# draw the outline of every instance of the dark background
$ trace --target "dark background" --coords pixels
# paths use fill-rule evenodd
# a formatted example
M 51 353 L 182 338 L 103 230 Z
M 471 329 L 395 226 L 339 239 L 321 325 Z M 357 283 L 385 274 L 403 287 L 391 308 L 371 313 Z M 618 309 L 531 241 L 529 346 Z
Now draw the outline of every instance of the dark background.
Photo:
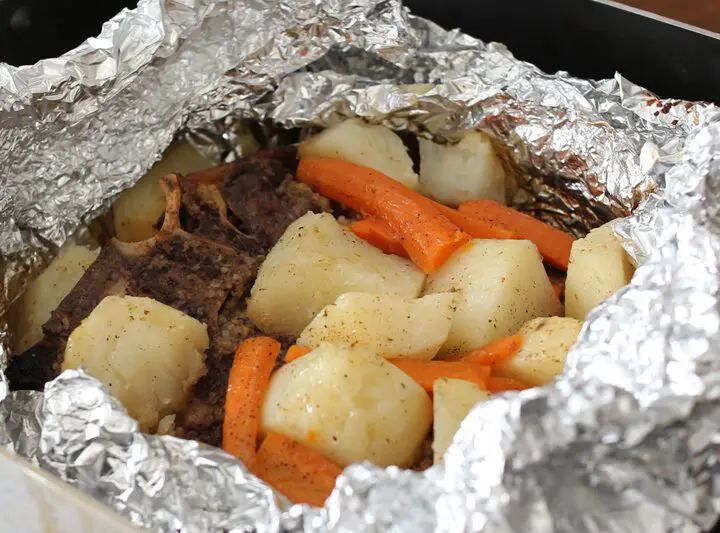
M 537 64 L 546 71 L 566 70 L 577 76 L 596 79 L 612 76 L 616 69 L 633 81 L 665 97 L 713 101 L 720 104 L 720 40 L 588 0 L 405 0 L 413 12 L 431 19 L 446 27 L 459 27 L 466 32 L 483 39 L 503 42 L 519 57 Z M 0 0 L 0 60 L 16 65 L 29 64 L 46 57 L 55 57 L 81 43 L 85 38 L 99 34 L 102 23 L 124 7 L 134 7 L 133 0 Z M 622 0 L 628 4 L 648 8 L 720 32 L 720 0 Z

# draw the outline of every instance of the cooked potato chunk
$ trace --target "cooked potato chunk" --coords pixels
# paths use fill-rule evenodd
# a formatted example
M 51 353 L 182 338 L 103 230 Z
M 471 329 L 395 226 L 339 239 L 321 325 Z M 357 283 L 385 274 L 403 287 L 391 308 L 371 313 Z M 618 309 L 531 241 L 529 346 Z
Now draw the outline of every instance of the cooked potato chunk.
M 429 430 L 432 419 L 432 406 L 428 396 L 419 385 L 397 368 L 380 357 L 369 352 L 354 350 L 323 343 L 318 349 L 280 368 L 271 379 L 265 401 L 262 420 L 262 430 L 279 432 L 313 448 L 342 465 L 368 460 L 379 466 L 396 465 L 406 467 L 412 463 Z
M 472 382 L 456 379 L 443 378 L 435 381 L 433 385 L 433 407 L 434 411 L 433 430 L 433 446 L 434 465 L 442 462 L 444 454 L 451 443 L 462 422 L 475 404 L 490 398 L 490 393 Z
M 506 204 L 506 173 L 487 136 L 478 132 L 469 132 L 457 145 L 441 145 L 425 139 L 419 138 L 420 165 L 419 188 L 422 193 L 447 205 L 456 206 L 463 202 L 476 199 L 490 199 Z
M 301 156 L 320 156 L 340 159 L 356 164 L 372 168 L 398 181 L 411 188 L 417 188 L 417 176 L 413 170 L 413 164 L 400 137 L 384 126 L 366 124 L 360 119 L 346 121 L 325 130 L 319 134 L 310 138 L 301 144 L 299 148 Z
M 355 348 L 366 349 L 384 357 L 403 358 L 432 359 L 448 337 L 454 313 L 454 295 L 449 293 L 429 295 L 418 299 L 409 300 L 393 295 L 379 295 L 367 293 L 348 293 L 340 296 L 334 303 L 323 308 L 302 333 L 296 344 L 316 349 L 323 341 Z
M 571 251 L 567 273 L 565 293 L 566 315 L 583 321 L 589 311 L 631 281 L 634 268 L 618 237 L 614 233 L 610 224 L 606 224 L 591 231 L 585 238 L 575 241 Z
M 204 353 L 210 343 L 205 325 L 179 311 L 149 298 L 125 296 L 107 296 L 70 335 L 65 352 L 63 369 L 83 367 L 94 377 L 106 384 L 127 409 L 130 415 L 138 420 L 143 431 L 155 431 L 160 419 L 183 410 L 191 388 L 206 371 Z
M 358 238 L 329 215 L 308 213 L 290 225 L 281 238 L 269 253 L 260 269 L 248 302 L 248 316 L 265 333 L 299 335 L 322 308 L 334 302 L 339 295 L 348 292 L 364 292 L 395 295 L 407 299 L 418 297 L 425 275 L 407 260 L 385 254 Z
M 43 338 L 42 326 L 50 317 L 51 312 L 55 309 L 76 284 L 85 272 L 98 256 L 99 249 L 92 250 L 86 247 L 73 244 L 68 244 L 61 249 L 58 255 L 39 276 L 29 283 L 24 293 L 14 305 L 12 311 L 12 326 L 15 333 L 12 344 L 14 353 L 19 354 L 31 347 Z
M 493 370 L 496 375 L 516 379 L 533 386 L 541 386 L 549 383 L 563 371 L 567 353 L 575 342 L 582 327 L 582 323 L 572 318 L 559 317 L 535 318 L 519 329 L 523 339 L 521 349 L 509 360 L 494 366 Z
M 529 241 L 519 240 L 485 240 L 475 239 L 459 250 L 436 272 L 428 276 L 424 294 L 443 292 L 459 292 L 455 316 L 448 340 L 441 350 L 441 354 L 454 353 L 480 347 L 493 340 L 516 332 L 523 323 L 535 317 L 561 314 L 561 305 L 553 290 L 542 263 L 542 259 L 535 245 Z
M 208 168 L 213 165 L 201 155 L 189 143 L 179 143 L 169 148 L 161 160 L 156 163 L 133 187 L 122 192 L 112 206 L 115 231 L 119 240 L 127 242 L 135 242 L 149 238 L 156 232 L 153 226 L 165 210 L 165 198 L 160 185 L 160 179 L 167 174 L 175 172 L 185 174 Z

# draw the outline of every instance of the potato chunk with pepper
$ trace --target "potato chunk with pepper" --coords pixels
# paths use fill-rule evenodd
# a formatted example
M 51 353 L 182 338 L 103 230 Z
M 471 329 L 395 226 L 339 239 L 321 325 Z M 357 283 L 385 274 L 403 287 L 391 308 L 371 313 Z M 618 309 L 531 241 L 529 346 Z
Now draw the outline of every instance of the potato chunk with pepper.
M 448 340 L 440 353 L 456 353 L 478 348 L 496 339 L 515 333 L 527 320 L 537 317 L 559 315 L 562 309 L 545 271 L 540 254 L 532 242 L 524 240 L 487 240 L 475 239 L 453 254 L 439 270 L 428 276 L 425 293 L 458 292 L 457 306 L 455 317 Z
M 301 334 L 296 344 L 315 349 L 324 341 L 367 350 L 387 358 L 432 359 L 448 337 L 454 314 L 454 295 L 449 293 L 428 295 L 421 298 L 409 300 L 392 295 L 381 295 L 366 293 L 347 293 L 340 296 L 334 303 L 323 308 Z
M 346 292 L 362 292 L 393 295 L 408 299 L 414 298 L 420 293 L 425 275 L 408 260 L 386 254 L 357 237 L 349 230 L 340 225 L 329 213 L 318 214 L 308 213 L 290 225 L 263 262 L 248 301 L 248 316 L 264 333 L 299 335 L 323 307 L 334 302 L 337 297 Z
M 209 346 L 207 327 L 195 319 L 175 309 L 149 298 L 125 296 L 107 296 L 70 335 L 65 352 L 63 369 L 84 367 L 89 374 L 106 384 L 133 417 L 138 420 L 143 431 L 155 431 L 160 419 L 183 410 L 192 386 L 205 374 L 204 352 Z
M 186 174 L 209 168 L 212 164 L 188 143 L 179 143 L 169 148 L 161 160 L 154 164 L 146 174 L 140 178 L 134 186 L 122 192 L 115 201 L 112 208 L 113 219 L 116 233 L 118 239 L 125 242 L 135 242 L 149 238 L 156 233 L 155 224 L 163 213 L 165 209 L 165 196 L 160 185 L 161 178 L 167 174 L 174 173 Z
M 396 465 L 406 467 L 412 464 L 428 432 L 432 419 L 432 405 L 427 393 L 406 374 L 384 359 L 371 353 L 323 343 L 320 347 L 276 371 L 271 379 L 265 401 L 262 418 L 262 430 L 281 433 L 313 448 L 341 465 L 368 460 L 379 466 Z
M 507 192 L 505 170 L 488 137 L 484 134 L 474 131 L 467 134 L 459 143 L 451 145 L 441 145 L 425 139 L 419 139 L 419 148 L 421 160 L 419 181 L 421 193 L 450 206 L 456 206 L 466 201 L 478 199 L 490 199 L 505 204 Z
M 591 309 L 598 305 L 622 287 L 629 283 L 634 272 L 634 268 L 618 237 L 614 233 L 610 224 L 606 224 L 591 231 L 585 238 L 577 240 L 572 247 L 568 266 L 565 290 L 566 315 L 583 321 Z
M 434 410 L 433 433 L 433 449 L 434 465 L 442 462 L 444 454 L 451 443 L 462 422 L 475 404 L 490 399 L 490 393 L 474 383 L 457 379 L 442 378 L 435 381 L 433 385 L 433 404 Z
M 12 325 L 16 335 L 13 339 L 12 346 L 14 353 L 19 354 L 30 348 L 43 338 L 42 326 L 50 317 L 51 313 L 69 293 L 97 257 L 99 253 L 99 249 L 92 250 L 86 247 L 73 244 L 68 244 L 61 249 L 57 257 L 32 281 L 28 285 L 25 291 L 12 308 Z
M 359 165 L 371 168 L 388 176 L 410 188 L 416 188 L 418 179 L 413 169 L 413 164 L 405 146 L 399 136 L 385 126 L 367 124 L 360 119 L 345 121 L 335 126 L 329 128 L 303 142 L 299 147 L 301 156 L 319 156 L 339 159 Z
M 525 324 L 519 332 L 523 339 L 520 349 L 509 359 L 494 366 L 493 372 L 498 376 L 516 379 L 533 386 L 538 386 L 548 384 L 563 371 L 567 354 L 570 349 L 575 342 L 582 327 L 582 323 L 572 318 L 564 317 L 545 317 L 532 320 Z

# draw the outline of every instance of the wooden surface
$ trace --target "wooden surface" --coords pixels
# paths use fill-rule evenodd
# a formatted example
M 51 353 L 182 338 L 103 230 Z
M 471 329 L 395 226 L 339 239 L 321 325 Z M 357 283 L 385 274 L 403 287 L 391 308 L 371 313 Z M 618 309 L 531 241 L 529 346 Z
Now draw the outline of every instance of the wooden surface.
M 720 33 L 720 0 L 616 0 L 623 4 L 659 14 L 663 16 L 719 33 Z

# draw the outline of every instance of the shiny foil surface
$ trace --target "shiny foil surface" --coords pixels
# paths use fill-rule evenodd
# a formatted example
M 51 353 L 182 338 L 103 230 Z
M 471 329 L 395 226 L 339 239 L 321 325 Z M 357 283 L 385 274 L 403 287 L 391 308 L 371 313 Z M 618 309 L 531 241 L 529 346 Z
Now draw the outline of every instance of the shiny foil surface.
M 611 219 L 639 267 L 631 284 L 591 313 L 561 377 L 553 386 L 502 395 L 476 407 L 465 421 L 442 465 L 421 473 L 361 464 L 347 468 L 323 510 L 289 505 L 226 453 L 191 441 L 144 435 L 104 386 L 80 371 L 67 371 L 40 392 L 8 392 L 0 371 L 0 442 L 139 524 L 159 531 L 412 532 L 692 532 L 709 530 L 720 511 L 720 320 L 718 264 L 720 220 L 720 128 L 718 108 L 709 104 L 659 99 L 620 76 L 589 82 L 560 73 L 550 75 L 514 58 L 503 45 L 483 42 L 410 15 L 399 2 L 370 0 L 213 2 L 209 0 L 142 0 L 136 10 L 122 12 L 103 27 L 102 33 L 64 56 L 19 68 L 0 65 L 0 269 L 1 365 L 7 354 L 7 307 L 64 242 L 110 205 L 117 193 L 133 184 L 179 134 L 219 160 L 240 156 L 234 142 L 245 120 L 257 121 L 270 137 L 285 128 L 315 129 L 354 116 L 444 142 L 473 127 L 488 132 L 517 180 L 516 206 L 579 235 Z

